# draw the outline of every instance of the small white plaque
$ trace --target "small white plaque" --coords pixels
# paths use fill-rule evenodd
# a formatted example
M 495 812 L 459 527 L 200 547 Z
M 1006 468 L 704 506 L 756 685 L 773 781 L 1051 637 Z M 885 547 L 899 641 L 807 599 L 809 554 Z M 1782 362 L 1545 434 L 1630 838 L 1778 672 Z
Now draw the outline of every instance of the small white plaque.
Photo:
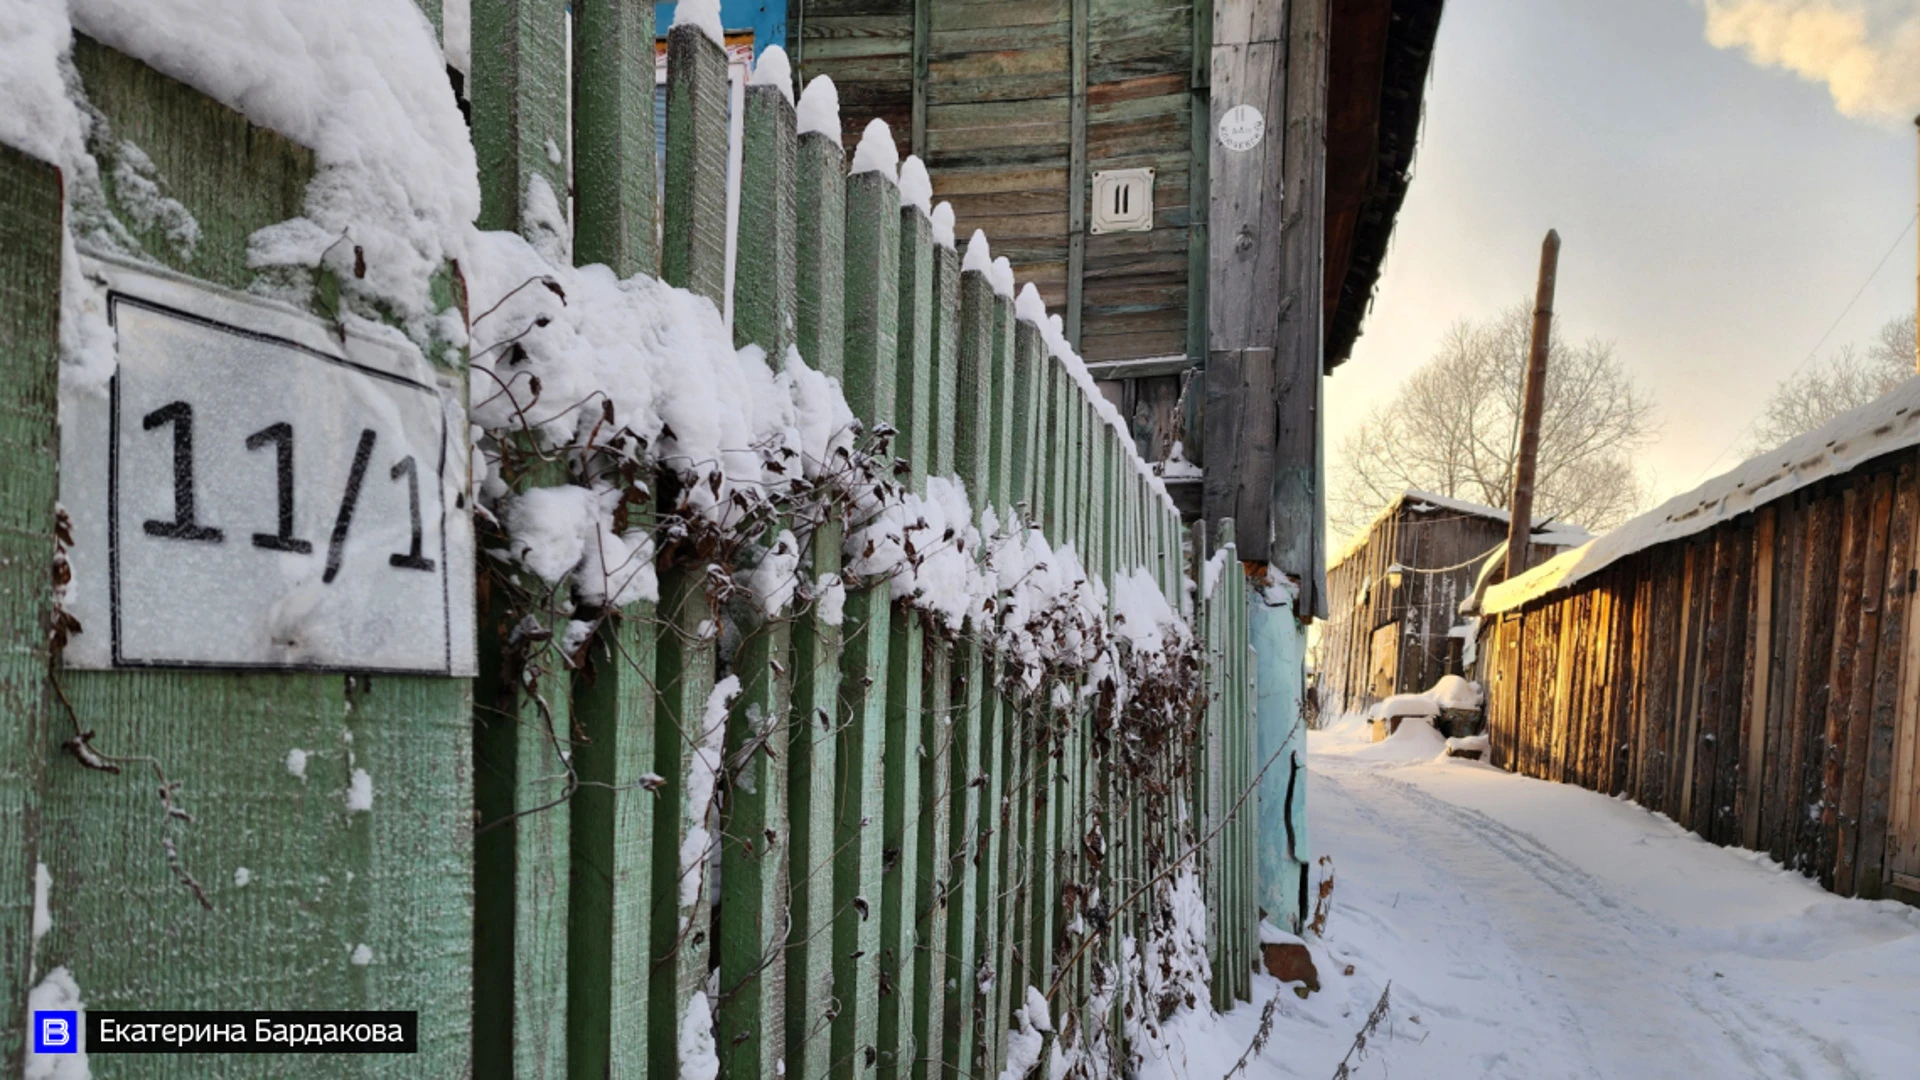
M 1266 125 L 1262 113 L 1254 106 L 1244 104 L 1233 107 L 1224 114 L 1219 125 L 1219 135 L 1222 145 L 1236 152 L 1248 151 L 1258 146 L 1263 141 Z
M 1152 167 L 1096 171 L 1092 179 L 1092 213 L 1089 232 L 1096 235 L 1115 232 L 1144 232 L 1152 230 L 1154 215 L 1153 191 L 1155 171 Z
M 378 671 L 461 676 L 473 672 L 473 539 L 466 502 L 466 433 L 454 392 L 410 344 L 365 333 L 338 334 L 329 325 L 286 307 L 118 267 L 100 267 L 117 344 L 117 371 L 105 396 L 64 390 L 62 503 L 74 520 L 74 584 L 66 607 L 83 625 L 64 653 L 69 666 Z

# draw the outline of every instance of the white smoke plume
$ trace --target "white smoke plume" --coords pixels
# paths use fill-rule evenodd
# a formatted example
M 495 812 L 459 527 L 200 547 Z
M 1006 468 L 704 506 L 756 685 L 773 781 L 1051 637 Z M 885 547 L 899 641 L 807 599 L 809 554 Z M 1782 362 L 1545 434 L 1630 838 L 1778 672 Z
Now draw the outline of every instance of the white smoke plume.
M 1717 48 L 1741 50 L 1755 64 L 1787 69 L 1808 80 L 1825 83 L 1838 110 L 1848 116 L 1875 122 L 1908 121 L 1920 110 L 1920 0 L 1704 0 L 1707 41 Z

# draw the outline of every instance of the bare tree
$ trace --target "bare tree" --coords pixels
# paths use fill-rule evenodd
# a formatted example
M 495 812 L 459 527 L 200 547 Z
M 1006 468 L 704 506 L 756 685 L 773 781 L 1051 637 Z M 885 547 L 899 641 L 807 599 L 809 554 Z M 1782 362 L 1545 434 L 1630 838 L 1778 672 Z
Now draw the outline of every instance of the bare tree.
M 1335 527 L 1348 531 L 1363 527 L 1380 508 L 1409 487 L 1501 508 L 1509 503 L 1531 323 L 1530 306 L 1522 303 L 1487 321 L 1462 320 L 1451 327 L 1437 354 L 1342 442 L 1338 476 L 1329 508 Z M 1618 523 L 1640 509 L 1648 492 L 1632 460 L 1655 432 L 1652 404 L 1613 354 L 1612 344 L 1595 339 L 1569 346 L 1556 332 L 1549 344 L 1549 370 L 1536 481 L 1535 515 L 1600 530 Z
M 1889 320 L 1863 353 L 1850 345 L 1842 347 L 1822 365 L 1783 380 L 1773 393 L 1745 448 L 1748 456 L 1756 455 L 1817 427 L 1842 412 L 1866 404 L 1915 375 L 1916 321 L 1912 315 Z

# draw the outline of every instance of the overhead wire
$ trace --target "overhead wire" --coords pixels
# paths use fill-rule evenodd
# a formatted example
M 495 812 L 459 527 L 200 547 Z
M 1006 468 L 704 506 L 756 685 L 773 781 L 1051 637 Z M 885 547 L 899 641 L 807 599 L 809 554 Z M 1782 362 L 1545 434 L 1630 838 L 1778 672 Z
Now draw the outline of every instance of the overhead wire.
M 1821 349 L 1871 285 L 1920 218 L 1920 211 L 1916 211 L 1856 292 L 1799 364 L 1781 381 L 1783 385 L 1802 373 L 1815 358 Z M 1754 425 L 1766 411 L 1765 406 L 1754 414 L 1727 445 L 1707 464 L 1689 487 L 1695 487 L 1709 475 L 1711 471 L 1741 440 L 1751 433 Z

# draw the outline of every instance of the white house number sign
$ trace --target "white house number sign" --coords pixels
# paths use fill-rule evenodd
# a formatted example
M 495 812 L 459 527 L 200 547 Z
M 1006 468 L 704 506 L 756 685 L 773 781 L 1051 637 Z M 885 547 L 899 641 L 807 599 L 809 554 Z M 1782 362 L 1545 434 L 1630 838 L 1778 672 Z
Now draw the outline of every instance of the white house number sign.
M 1222 117 L 1219 124 L 1219 137 L 1223 146 L 1235 152 L 1244 152 L 1255 148 L 1263 141 L 1265 132 L 1265 118 L 1258 108 L 1251 105 L 1241 104 L 1229 109 Z
M 309 669 L 461 674 L 472 669 L 472 533 L 465 505 L 465 432 L 430 366 L 411 347 L 366 335 L 348 336 L 282 307 L 194 289 L 183 283 L 110 272 L 106 306 L 116 335 L 118 364 L 104 402 L 65 400 L 81 421 L 63 440 L 63 503 L 74 520 L 75 593 L 68 605 L 83 626 L 67 648 L 68 663 L 79 666 Z

